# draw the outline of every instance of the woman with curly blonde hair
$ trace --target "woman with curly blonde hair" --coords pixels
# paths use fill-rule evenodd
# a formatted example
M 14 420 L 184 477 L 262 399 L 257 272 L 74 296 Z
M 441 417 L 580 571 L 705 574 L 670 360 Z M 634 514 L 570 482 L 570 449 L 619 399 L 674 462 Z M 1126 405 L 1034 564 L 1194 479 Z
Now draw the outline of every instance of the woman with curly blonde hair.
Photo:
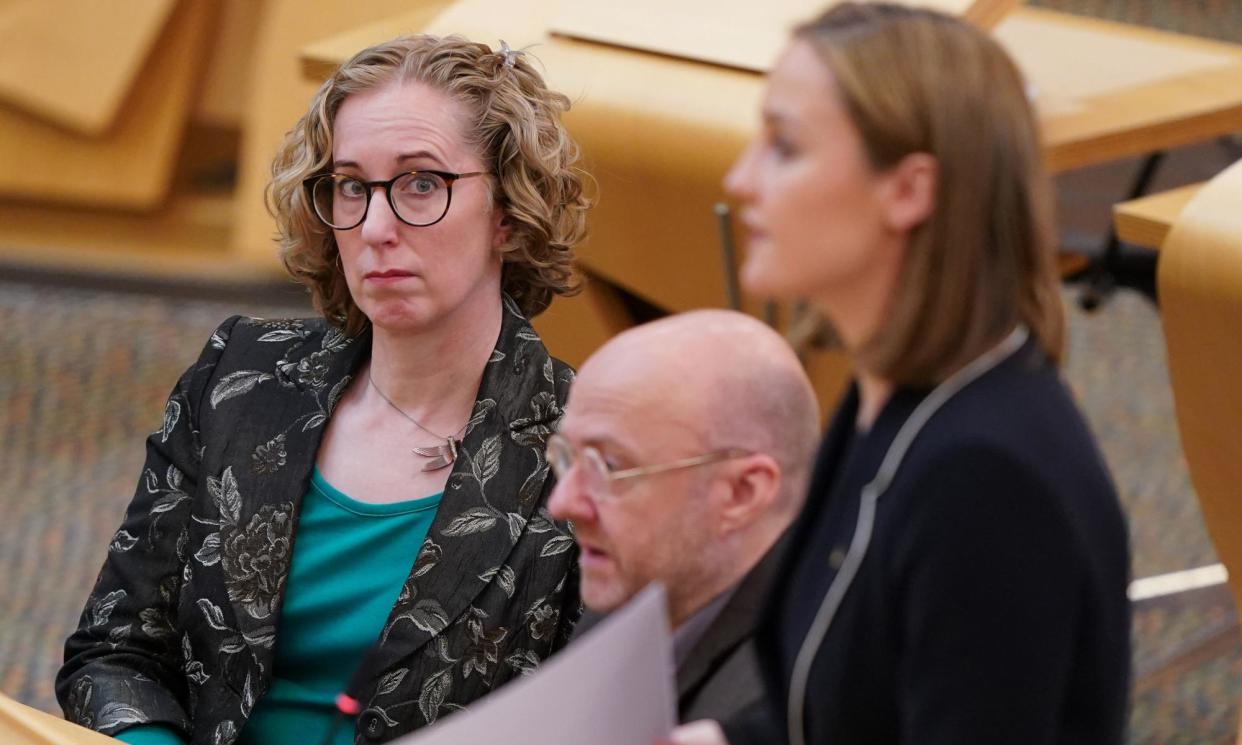
M 347 62 L 321 87 L 277 154 L 267 200 L 278 224 L 282 261 L 308 289 L 322 318 L 270 321 L 232 317 L 219 328 L 168 400 L 162 428 L 149 439 L 145 472 L 67 651 L 56 689 L 69 719 L 132 743 L 286 743 L 388 740 L 436 721 L 525 672 L 564 643 L 576 614 L 576 555 L 572 539 L 544 508 L 550 485 L 544 443 L 559 417 L 573 372 L 550 356 L 526 320 L 574 288 L 572 247 L 583 238 L 587 202 L 575 145 L 560 122 L 569 100 L 548 89 L 523 52 L 419 34 L 371 47 Z

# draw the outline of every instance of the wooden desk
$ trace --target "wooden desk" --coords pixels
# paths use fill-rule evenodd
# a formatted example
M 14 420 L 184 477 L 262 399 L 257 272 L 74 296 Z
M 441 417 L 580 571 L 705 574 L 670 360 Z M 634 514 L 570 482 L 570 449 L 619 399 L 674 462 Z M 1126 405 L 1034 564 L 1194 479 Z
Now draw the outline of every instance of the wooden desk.
M 1046 162 L 1053 173 L 1178 147 L 1242 130 L 1242 47 L 1173 33 L 1042 10 L 1024 9 L 1012 13 L 994 32 L 1016 60 L 1036 90 L 1036 103 L 1041 112 Z
M 318 80 L 356 50 L 389 37 L 393 28 L 418 28 L 437 33 L 456 31 L 487 42 L 503 37 L 515 48 L 534 43 L 550 85 L 567 93 L 576 102 L 566 121 L 583 148 L 586 166 L 600 183 L 600 200 L 591 217 L 591 235 L 579 254 L 588 269 L 671 311 L 725 304 L 711 205 L 722 197 L 720 179 L 756 128 L 762 77 L 748 72 L 547 35 L 549 0 L 512 0 L 500 6 L 481 0 L 461 0 L 434 22 L 418 26 L 398 18 L 350 31 L 303 49 L 306 76 Z M 1242 47 L 1048 11 L 1020 8 L 998 25 L 995 32 L 1031 79 L 1041 114 L 1047 163 L 1054 172 L 1181 145 L 1242 129 Z
M 1118 237 L 1124 242 L 1151 249 L 1159 249 L 1172 226 L 1186 205 L 1200 192 L 1205 184 L 1199 183 L 1117 204 L 1113 207 L 1114 224 Z
M 46 713 L 20 703 L 0 694 L 0 741 L 7 745 L 116 745 L 116 740 L 66 721 L 57 716 Z

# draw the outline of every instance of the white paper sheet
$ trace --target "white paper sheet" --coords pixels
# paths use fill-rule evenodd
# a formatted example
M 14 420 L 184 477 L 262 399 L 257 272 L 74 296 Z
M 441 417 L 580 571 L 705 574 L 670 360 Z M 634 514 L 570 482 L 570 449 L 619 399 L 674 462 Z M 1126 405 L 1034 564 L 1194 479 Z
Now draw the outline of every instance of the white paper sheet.
M 399 745 L 459 745 L 479 743 L 502 743 L 509 745 L 648 745 L 667 734 L 675 724 L 674 663 L 663 588 L 654 584 L 637 595 L 627 606 L 614 612 L 564 650 L 541 665 L 538 670 L 423 731 L 395 741 Z

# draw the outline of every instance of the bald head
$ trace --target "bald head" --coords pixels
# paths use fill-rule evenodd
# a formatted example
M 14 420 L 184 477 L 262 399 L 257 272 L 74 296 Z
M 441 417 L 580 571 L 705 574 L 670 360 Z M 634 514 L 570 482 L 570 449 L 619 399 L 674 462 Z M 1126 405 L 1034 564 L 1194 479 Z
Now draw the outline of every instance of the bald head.
M 609 341 L 587 360 L 578 373 L 575 389 L 600 385 L 623 391 L 630 400 L 630 416 L 650 422 L 649 427 L 672 427 L 704 449 L 735 448 L 770 454 L 782 467 L 782 484 L 777 509 L 797 509 L 805 489 L 808 470 L 819 435 L 819 417 L 816 396 L 796 355 L 782 336 L 750 315 L 726 310 L 700 310 L 668 317 L 630 329 Z
M 606 344 L 582 366 L 574 382 L 555 446 L 561 475 L 548 503 L 554 517 L 572 521 L 580 548 L 581 594 L 587 607 L 602 612 L 618 607 L 649 582 L 659 580 L 666 586 L 671 623 L 678 625 L 749 572 L 787 528 L 800 506 L 819 423 L 814 393 L 797 359 L 781 336 L 747 315 L 725 311 L 701 311 L 675 316 L 627 331 Z

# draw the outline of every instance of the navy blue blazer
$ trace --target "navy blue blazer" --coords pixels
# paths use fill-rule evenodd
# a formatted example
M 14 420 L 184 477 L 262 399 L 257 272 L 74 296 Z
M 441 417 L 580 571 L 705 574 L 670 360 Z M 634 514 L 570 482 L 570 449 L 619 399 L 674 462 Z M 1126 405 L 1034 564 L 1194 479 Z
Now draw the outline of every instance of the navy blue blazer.
M 917 436 L 876 507 L 870 544 L 809 667 L 801 722 L 806 743 L 858 743 L 1104 745 L 1122 742 L 1127 709 L 1130 650 L 1129 559 L 1127 529 L 1111 479 L 1085 423 L 1055 368 L 1031 341 L 956 394 L 935 413 Z M 802 645 L 855 535 L 863 488 L 873 478 L 895 435 L 929 391 L 900 389 L 886 405 L 869 431 L 856 432 L 857 390 L 851 388 L 833 419 L 820 450 L 805 512 L 795 530 L 791 554 L 777 580 L 757 637 L 769 705 L 754 707 L 724 725 L 731 744 L 798 742 L 789 728 L 790 680 Z

